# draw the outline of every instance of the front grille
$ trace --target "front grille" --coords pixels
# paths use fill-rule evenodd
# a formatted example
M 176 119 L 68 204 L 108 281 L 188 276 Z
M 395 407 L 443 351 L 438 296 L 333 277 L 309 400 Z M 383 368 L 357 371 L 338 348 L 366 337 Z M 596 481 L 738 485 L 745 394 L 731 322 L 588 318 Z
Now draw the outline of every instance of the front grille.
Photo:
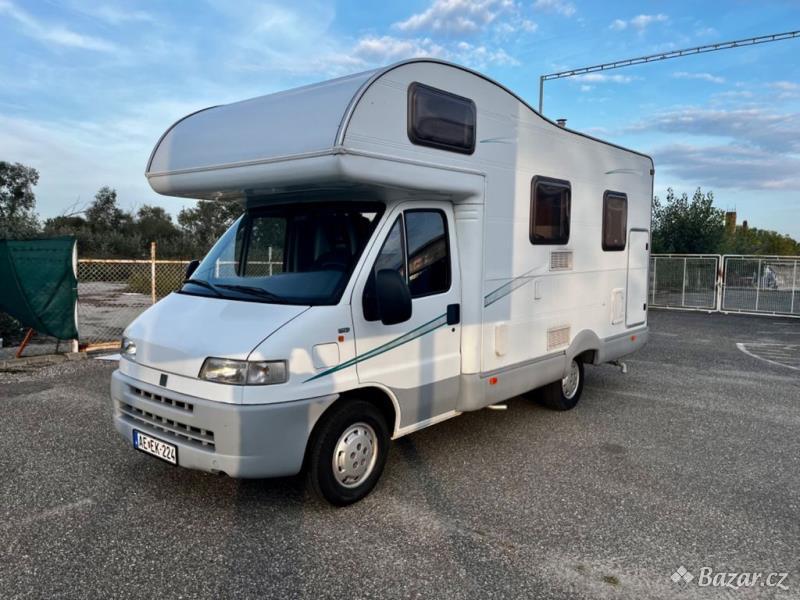
M 119 402 L 119 409 L 124 419 L 133 425 L 146 426 L 182 442 L 192 444 L 210 450 L 215 450 L 214 432 L 176 421 L 133 406 L 124 402 Z
M 142 389 L 131 386 L 130 387 L 131 392 L 138 396 L 151 401 L 158 402 L 171 407 L 186 411 L 191 413 L 194 409 L 194 405 L 190 403 L 174 399 L 164 396 L 152 393 Z

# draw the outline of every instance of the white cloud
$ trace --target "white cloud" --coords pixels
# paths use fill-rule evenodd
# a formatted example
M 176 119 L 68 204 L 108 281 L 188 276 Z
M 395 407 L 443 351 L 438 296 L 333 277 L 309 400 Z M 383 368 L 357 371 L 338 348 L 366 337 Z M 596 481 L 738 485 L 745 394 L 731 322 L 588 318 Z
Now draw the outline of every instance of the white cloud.
M 648 26 L 654 23 L 659 23 L 668 21 L 669 19 L 667 15 L 659 13 L 654 15 L 648 14 L 640 14 L 628 20 L 616 19 L 609 25 L 610 29 L 618 31 L 624 30 L 630 28 L 641 33 L 645 31 Z
M 476 68 L 484 68 L 489 65 L 512 66 L 520 63 L 502 48 L 489 48 L 482 44 L 471 44 L 463 40 L 451 46 L 444 46 L 428 38 L 398 38 L 390 36 L 367 36 L 358 40 L 349 55 L 361 62 L 361 67 L 365 68 L 417 57 L 430 57 L 448 60 Z
M 725 79 L 719 76 L 715 76 L 709 73 L 701 72 L 687 72 L 681 71 L 679 72 L 673 72 L 672 77 L 680 79 L 689 79 L 706 81 L 711 83 L 720 84 L 725 83 Z
M 78 10 L 112 25 L 120 25 L 128 23 L 141 22 L 155 22 L 156 19 L 149 13 L 145 11 L 137 10 L 122 6 L 116 6 L 109 4 L 98 3 L 86 5 Z
M 44 43 L 67 47 L 110 53 L 118 49 L 113 43 L 96 37 L 80 34 L 62 26 L 44 23 L 16 6 L 8 0 L 0 0 L 0 15 L 5 14 L 21 25 L 23 33 Z
M 403 59 L 426 56 L 435 57 L 444 57 L 446 53 L 445 49 L 428 38 L 418 39 L 401 39 L 390 36 L 368 36 L 358 40 L 352 51 L 353 56 L 369 64 L 384 64 Z
M 395 23 L 392 27 L 405 32 L 428 31 L 440 33 L 452 33 L 457 34 L 476 33 L 492 23 L 501 13 L 515 8 L 514 0 L 435 0 L 425 11 L 413 15 L 406 20 Z
M 563 0 L 536 0 L 533 5 L 533 8 L 540 11 L 554 13 L 567 17 L 573 16 L 576 12 L 576 7 L 570 2 Z
M 655 149 L 653 153 L 656 165 L 664 167 L 680 178 L 710 187 L 728 189 L 795 190 L 800 190 L 800 161 L 795 157 L 772 153 L 764 150 L 735 144 L 706 146 L 683 144 L 674 144 Z
M 587 73 L 587 74 L 575 76 L 574 79 L 581 81 L 595 83 L 629 83 L 635 79 L 634 77 L 617 74 L 612 75 L 601 73 Z

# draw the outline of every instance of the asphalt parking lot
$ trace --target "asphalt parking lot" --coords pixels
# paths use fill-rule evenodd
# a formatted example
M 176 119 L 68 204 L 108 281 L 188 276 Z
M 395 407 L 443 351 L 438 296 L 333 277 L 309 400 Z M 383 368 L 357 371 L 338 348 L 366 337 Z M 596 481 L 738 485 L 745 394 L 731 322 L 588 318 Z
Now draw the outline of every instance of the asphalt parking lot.
M 91 360 L 66 363 L 27 373 L 0 373 L 0 598 L 20 598 L 466 598 L 800 598 L 800 320 L 652 311 L 650 345 L 629 359 L 627 376 L 610 366 L 589 367 L 583 399 L 575 411 L 552 413 L 521 397 L 509 402 L 509 410 L 473 412 L 396 441 L 381 483 L 366 500 L 341 510 L 322 504 L 306 491 L 301 478 L 242 482 L 178 469 L 131 450 L 112 428 L 108 384 L 113 365 Z M 788 572 L 780 587 L 715 588 L 669 579 L 681 565 L 697 576 L 702 567 L 731 572 Z

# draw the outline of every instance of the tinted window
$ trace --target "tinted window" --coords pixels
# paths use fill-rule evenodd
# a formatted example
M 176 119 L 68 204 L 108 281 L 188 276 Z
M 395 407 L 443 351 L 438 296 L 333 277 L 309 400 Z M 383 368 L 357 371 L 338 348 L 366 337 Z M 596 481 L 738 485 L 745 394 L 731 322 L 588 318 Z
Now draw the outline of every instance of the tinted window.
M 462 153 L 471 154 L 475 149 L 476 106 L 472 100 L 418 83 L 414 83 L 409 87 L 408 102 L 408 131 L 410 140 L 415 144 L 433 147 Z
M 444 292 L 450 288 L 450 262 L 446 227 L 444 213 L 437 211 L 409 211 L 405 213 L 408 256 L 408 284 L 413 298 Z
M 446 218 L 443 212 L 435 210 L 410 210 L 396 220 L 376 260 L 364 290 L 363 305 L 365 319 L 369 321 L 379 320 L 375 295 L 375 274 L 382 269 L 392 269 L 398 271 L 408 284 L 412 298 L 418 298 L 448 291 L 451 283 L 451 271 Z
M 627 198 L 625 194 L 607 191 L 604 195 L 603 212 L 602 246 L 603 250 L 610 251 L 620 251 L 625 249 L 627 234 Z
M 406 278 L 406 259 L 402 216 L 397 218 L 384 243 L 374 265 L 364 290 L 363 303 L 364 316 L 366 320 L 373 321 L 379 319 L 375 291 L 375 277 L 377 272 L 383 269 L 397 270 L 405 280 Z
M 532 182 L 530 222 L 529 236 L 532 244 L 565 244 L 569 242 L 571 191 L 570 184 L 566 181 L 539 177 L 535 177 Z

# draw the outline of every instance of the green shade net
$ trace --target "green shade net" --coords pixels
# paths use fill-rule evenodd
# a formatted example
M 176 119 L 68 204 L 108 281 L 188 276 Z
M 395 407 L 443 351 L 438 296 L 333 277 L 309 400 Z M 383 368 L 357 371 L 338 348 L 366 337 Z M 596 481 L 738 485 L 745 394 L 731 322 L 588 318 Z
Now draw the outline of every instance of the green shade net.
M 8 313 L 27 327 L 59 339 L 76 339 L 78 335 L 76 319 L 77 283 L 73 262 L 75 239 L 71 237 L 22 240 L 0 240 L 0 311 Z

